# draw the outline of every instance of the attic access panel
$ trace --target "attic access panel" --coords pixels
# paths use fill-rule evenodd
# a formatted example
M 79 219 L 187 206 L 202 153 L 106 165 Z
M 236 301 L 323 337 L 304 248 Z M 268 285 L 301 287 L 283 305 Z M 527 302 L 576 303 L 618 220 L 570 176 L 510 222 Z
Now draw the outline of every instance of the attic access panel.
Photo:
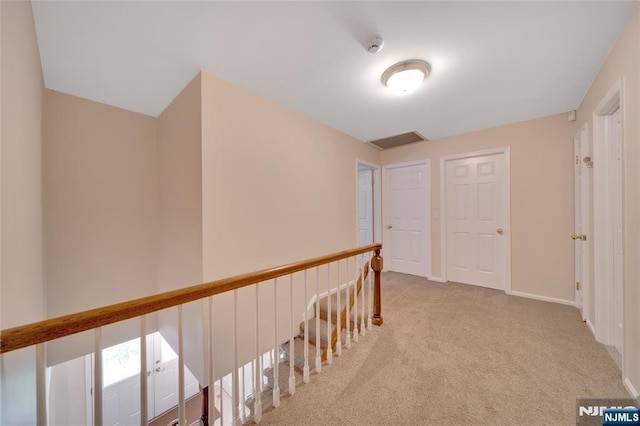
M 405 145 L 419 142 L 428 140 L 417 132 L 414 131 L 404 133 L 379 139 L 368 141 L 368 144 L 372 145 L 378 149 L 383 150 Z

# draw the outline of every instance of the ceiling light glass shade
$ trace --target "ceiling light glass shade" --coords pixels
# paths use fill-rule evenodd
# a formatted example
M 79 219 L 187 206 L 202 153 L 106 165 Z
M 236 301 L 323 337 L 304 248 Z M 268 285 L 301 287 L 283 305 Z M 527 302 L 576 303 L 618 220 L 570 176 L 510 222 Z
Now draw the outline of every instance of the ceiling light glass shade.
M 401 62 L 391 66 L 382 75 L 382 82 L 393 92 L 399 94 L 404 94 L 412 92 L 419 88 L 422 82 L 430 74 L 430 66 L 427 62 L 419 60 L 410 60 Z

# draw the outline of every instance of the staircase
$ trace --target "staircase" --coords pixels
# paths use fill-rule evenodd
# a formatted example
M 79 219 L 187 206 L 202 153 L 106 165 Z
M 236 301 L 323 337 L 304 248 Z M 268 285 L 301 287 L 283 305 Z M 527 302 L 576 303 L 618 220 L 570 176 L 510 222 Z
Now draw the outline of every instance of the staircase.
M 146 401 L 148 397 L 146 376 L 152 366 L 146 359 L 147 346 L 145 337 L 149 320 L 155 322 L 157 313 L 174 307 L 177 314 L 172 327 L 177 337 L 177 371 L 184 371 L 186 350 L 183 340 L 183 306 L 199 300 L 202 311 L 202 355 L 207 377 L 203 379 L 202 420 L 207 423 L 211 414 L 221 426 L 238 425 L 252 420 L 259 423 L 262 417 L 263 407 L 279 406 L 282 393 L 294 394 L 297 385 L 309 382 L 312 373 L 321 374 L 322 367 L 332 363 L 334 354 L 341 357 L 343 347 L 348 348 L 375 325 L 380 326 L 384 322 L 381 313 L 380 274 L 383 268 L 382 244 L 376 243 L 297 262 L 195 285 L 176 290 L 53 318 L 0 331 L 0 361 L 14 360 L 8 353 L 22 349 L 33 350 L 35 361 L 28 371 L 35 377 L 35 392 L 29 398 L 28 406 L 36 406 L 37 424 L 47 424 L 49 416 L 47 390 L 47 346 L 71 335 L 87 332 L 83 337 L 94 337 L 93 390 L 92 405 L 85 407 L 85 414 L 90 413 L 96 425 L 101 426 L 113 410 L 105 404 L 103 360 L 103 328 L 127 320 L 138 321 L 140 341 L 140 364 L 138 401 Z M 273 313 L 287 308 L 278 305 L 278 278 L 289 279 L 290 321 L 279 326 L 275 315 L 273 346 L 260 339 L 261 305 L 269 312 L 269 304 L 258 297 L 260 288 L 267 283 L 273 283 L 274 298 Z M 234 294 L 231 343 L 215 333 L 213 298 L 223 294 Z M 238 329 L 238 301 L 248 294 L 240 294 L 240 289 L 252 289 L 255 293 L 256 310 L 254 332 Z M 229 354 L 223 349 L 230 345 L 233 350 L 231 371 L 222 377 L 213 367 L 218 356 L 227 363 Z M 187 425 L 187 404 L 185 392 L 176 391 L 178 395 L 178 415 L 180 425 Z M 304 272 L 304 280 L 297 280 L 298 291 L 304 290 L 304 303 L 301 310 L 294 305 L 294 275 Z M 307 275 L 309 271 L 316 273 L 316 301 L 309 301 Z M 356 269 L 354 281 L 345 282 L 350 273 L 339 274 L 341 262 Z M 139 407 L 140 423 L 147 424 L 150 416 L 147 404 L 141 403 Z M 256 357 L 247 361 L 246 350 L 253 345 Z M 289 340 L 282 344 L 282 330 L 289 331 Z M 319 279 L 320 268 L 328 273 L 326 281 Z M 305 320 L 296 328 L 296 314 Z M 323 296 L 318 290 L 321 285 L 329 292 Z M 331 275 L 331 265 L 336 265 L 338 274 Z M 241 340 L 245 354 L 239 353 Z M 356 266 L 365 263 L 359 273 Z M 306 303 L 314 304 L 310 310 Z M 372 262 L 362 262 L 367 257 Z
M 369 263 L 364 264 L 364 274 L 360 273 L 355 284 L 344 285 L 314 303 L 314 311 L 316 316 L 300 323 L 299 334 L 293 339 L 293 349 L 290 341 L 280 345 L 280 359 L 278 365 L 277 379 L 279 394 L 275 406 L 279 405 L 279 395 L 291 393 L 291 358 L 293 358 L 293 372 L 296 386 L 309 382 L 309 373 L 320 373 L 324 364 L 332 364 L 333 355 L 341 356 L 344 348 L 350 348 L 352 342 L 357 342 L 360 337 L 366 335 L 366 330 L 372 328 L 370 316 L 372 311 L 370 294 L 365 289 L 369 271 Z M 266 383 L 261 396 L 262 408 L 273 405 L 275 383 L 274 379 L 275 367 L 269 367 L 262 370 Z M 246 408 L 253 414 L 254 398 L 250 397 L 245 402 Z M 306 340 L 308 338 L 308 349 L 305 353 Z M 345 299 L 350 302 L 345 305 Z

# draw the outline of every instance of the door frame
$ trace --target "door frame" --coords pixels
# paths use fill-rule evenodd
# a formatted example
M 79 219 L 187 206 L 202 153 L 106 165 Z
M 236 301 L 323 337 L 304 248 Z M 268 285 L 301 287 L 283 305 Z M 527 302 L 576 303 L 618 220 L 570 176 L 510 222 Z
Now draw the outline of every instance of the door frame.
M 504 155 L 505 161 L 505 165 L 504 200 L 506 208 L 504 216 L 504 222 L 505 238 L 504 281 L 503 289 L 507 294 L 511 294 L 511 236 L 510 213 L 511 200 L 510 199 L 510 146 L 464 153 L 440 156 L 440 223 L 441 233 L 440 237 L 441 273 L 441 277 L 442 281 L 447 282 L 447 267 L 446 224 L 447 220 L 446 203 L 446 166 L 447 162 L 476 157 L 491 155 Z
M 611 205 L 607 202 L 598 202 L 605 198 L 613 184 L 613 177 L 611 173 L 611 159 L 608 153 L 609 143 L 607 135 L 607 118 L 620 108 L 622 155 L 622 179 L 621 198 L 623 219 L 621 224 L 624 228 L 624 140 L 625 136 L 624 81 L 622 77 L 614 83 L 593 113 L 593 142 L 594 164 L 593 168 L 594 214 L 593 221 L 594 259 L 594 277 L 595 337 L 599 342 L 610 346 L 615 343 L 615 309 L 614 284 L 611 278 L 614 273 L 614 264 L 609 257 L 614 245 L 614 235 L 608 231 L 608 227 L 614 219 Z M 625 299 L 624 294 L 626 286 L 625 267 L 625 244 L 623 240 L 623 263 L 622 267 L 623 285 L 622 315 L 625 322 Z M 624 365 L 627 343 L 623 329 L 623 344 L 622 365 Z
M 432 274 L 432 244 L 431 221 L 431 210 L 432 206 L 431 193 L 431 186 L 432 184 L 430 159 L 423 159 L 414 161 L 399 163 L 388 164 L 382 167 L 382 178 L 385 183 L 385 195 L 387 195 L 388 186 L 386 186 L 389 170 L 399 168 L 423 165 L 426 169 L 427 178 L 426 193 L 426 199 L 428 206 L 425 210 L 425 221 L 426 227 L 425 231 L 426 249 L 428 253 L 426 257 L 426 277 L 430 278 Z M 383 242 L 386 253 L 385 257 L 392 258 L 390 239 L 389 234 L 389 230 L 385 228 L 382 232 Z M 390 202 L 389 197 L 385 196 L 384 200 L 383 211 L 383 220 L 387 220 L 390 215 Z M 388 266 L 392 263 L 388 260 L 385 271 L 389 270 Z
M 358 222 L 359 217 L 358 210 L 359 203 L 358 196 L 358 190 L 359 182 L 358 178 L 359 166 L 364 166 L 372 170 L 374 180 L 372 198 L 373 196 L 373 241 L 378 242 L 382 241 L 382 188 L 381 166 L 360 159 L 356 159 L 355 176 L 355 189 L 356 211 L 356 225 L 355 229 L 356 239 L 356 245 L 359 245 Z

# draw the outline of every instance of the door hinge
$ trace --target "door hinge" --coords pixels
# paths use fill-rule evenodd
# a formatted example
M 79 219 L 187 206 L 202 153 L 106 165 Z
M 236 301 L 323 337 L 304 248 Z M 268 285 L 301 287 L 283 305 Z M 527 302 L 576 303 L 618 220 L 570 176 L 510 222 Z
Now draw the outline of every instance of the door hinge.
M 579 291 L 580 291 L 580 282 L 576 282 L 576 290 Z
M 576 155 L 575 158 L 575 164 L 578 165 L 579 163 L 579 156 Z

